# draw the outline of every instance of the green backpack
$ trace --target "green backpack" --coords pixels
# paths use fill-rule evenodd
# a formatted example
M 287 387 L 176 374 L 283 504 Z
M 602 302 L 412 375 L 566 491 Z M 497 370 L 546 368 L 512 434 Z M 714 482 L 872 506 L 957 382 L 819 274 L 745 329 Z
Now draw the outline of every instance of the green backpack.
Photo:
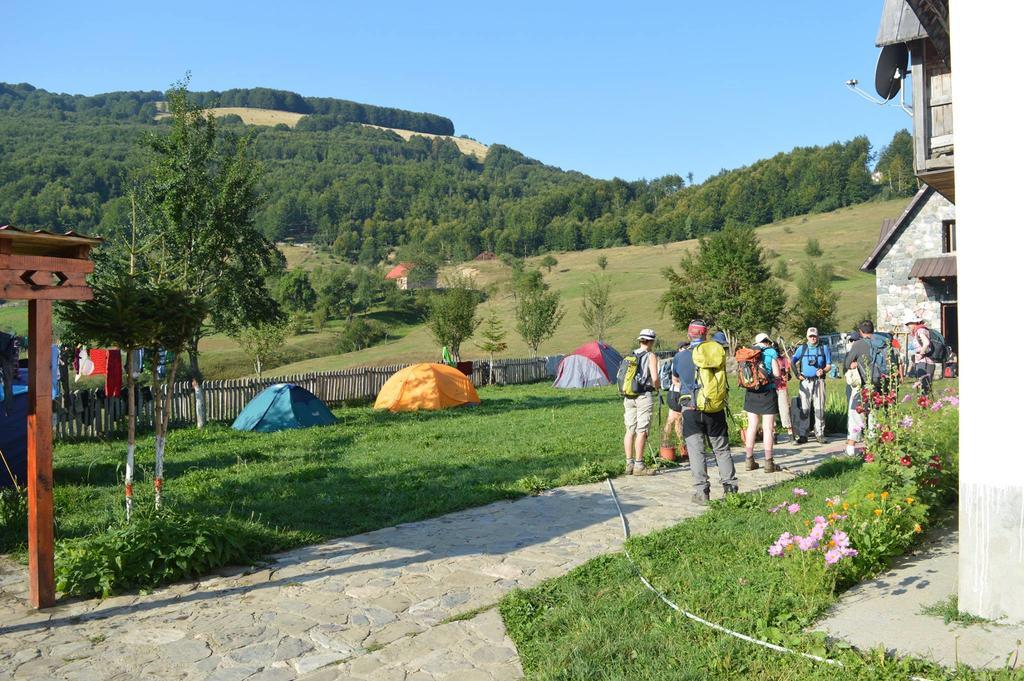
M 648 380 L 645 378 L 647 365 L 642 363 L 648 362 L 648 356 L 646 352 L 639 355 L 631 353 L 624 358 L 620 364 L 617 372 L 616 381 L 620 395 L 625 398 L 634 399 L 649 390 Z
M 707 413 L 715 413 L 723 411 L 726 407 L 728 396 L 728 383 L 726 369 L 726 352 L 722 345 L 714 341 L 706 341 L 699 344 L 693 351 L 692 357 L 696 370 L 696 378 L 697 388 L 694 403 L 698 410 Z

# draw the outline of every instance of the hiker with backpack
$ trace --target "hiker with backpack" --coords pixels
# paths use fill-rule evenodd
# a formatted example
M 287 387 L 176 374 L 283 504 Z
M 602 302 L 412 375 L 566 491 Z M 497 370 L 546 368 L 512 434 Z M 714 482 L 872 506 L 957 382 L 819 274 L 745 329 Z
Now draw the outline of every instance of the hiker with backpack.
M 892 348 L 892 338 L 887 334 L 876 332 L 873 323 L 868 319 L 859 324 L 856 337 L 847 353 L 844 367 L 847 385 L 848 409 L 848 431 L 846 449 L 847 455 L 854 455 L 856 442 L 863 440 L 866 429 L 870 429 L 873 423 L 870 413 L 871 401 L 862 399 L 862 391 L 886 392 L 898 378 L 898 362 Z
M 825 419 L 826 377 L 832 365 L 830 348 L 819 343 L 817 327 L 809 327 L 806 334 L 806 342 L 797 347 L 793 354 L 792 360 L 797 369 L 800 380 L 799 391 L 799 402 L 800 414 L 797 420 L 797 435 L 796 444 L 803 444 L 808 441 L 810 420 L 810 413 L 813 409 L 815 436 L 818 443 L 824 444 Z
M 719 478 L 725 494 L 738 492 L 738 482 L 728 443 L 728 422 L 725 413 L 728 393 L 728 384 L 726 372 L 726 350 L 717 340 L 706 340 L 707 326 L 702 320 L 692 320 L 688 326 L 689 347 L 677 353 L 673 361 L 673 377 L 679 380 L 683 435 L 689 456 L 695 490 L 691 501 L 706 506 L 710 497 L 710 481 L 708 477 L 704 441 L 707 436 L 717 461 Z
M 638 336 L 639 347 L 622 360 L 617 375 L 617 383 L 623 399 L 626 432 L 623 440 L 626 462 L 625 475 L 655 475 L 655 470 L 646 468 L 644 462 L 644 452 L 653 412 L 654 394 L 660 387 L 657 356 L 653 351 L 656 334 L 652 329 L 644 328 Z
M 941 367 L 946 358 L 948 347 L 941 333 L 925 325 L 918 315 L 911 315 L 906 324 L 909 329 L 910 338 L 909 349 L 913 358 L 913 364 L 908 376 L 920 379 L 922 395 L 929 395 L 936 365 Z
M 755 460 L 753 451 L 759 424 L 763 431 L 764 455 L 765 462 L 764 469 L 767 474 L 780 470 L 773 460 L 775 419 L 779 412 L 776 379 L 782 375 L 777 353 L 770 338 L 766 333 L 760 333 L 755 337 L 754 346 L 740 348 L 736 354 L 739 386 L 745 389 L 744 408 L 747 418 L 747 428 L 744 439 L 747 470 L 755 470 L 761 467 Z

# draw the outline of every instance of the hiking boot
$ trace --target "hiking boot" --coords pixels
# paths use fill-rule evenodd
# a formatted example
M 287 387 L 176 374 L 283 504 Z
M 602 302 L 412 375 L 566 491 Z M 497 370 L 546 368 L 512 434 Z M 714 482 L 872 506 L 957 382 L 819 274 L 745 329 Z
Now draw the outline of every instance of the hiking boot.
M 826 438 L 822 435 L 818 435 L 816 439 L 819 444 L 826 444 Z
M 799 436 L 795 441 L 796 446 L 797 445 L 802 445 L 807 443 L 808 442 L 808 438 L 804 436 Z
M 652 476 L 657 475 L 657 470 L 652 467 L 645 467 L 634 467 L 632 473 L 633 476 Z
M 634 465 L 632 462 L 628 462 L 625 467 L 624 474 L 625 475 L 632 475 L 634 472 Z
M 774 459 L 769 459 L 765 461 L 764 469 L 765 473 L 772 473 L 780 471 L 782 468 L 775 464 Z
M 737 494 L 739 491 L 737 485 L 729 484 L 723 484 L 723 491 L 726 496 L 733 494 Z
M 751 471 L 756 470 L 760 468 L 760 466 L 753 457 L 746 457 L 746 470 Z
M 692 495 L 691 500 L 692 502 L 699 505 L 708 505 L 710 499 L 709 492 L 696 492 Z

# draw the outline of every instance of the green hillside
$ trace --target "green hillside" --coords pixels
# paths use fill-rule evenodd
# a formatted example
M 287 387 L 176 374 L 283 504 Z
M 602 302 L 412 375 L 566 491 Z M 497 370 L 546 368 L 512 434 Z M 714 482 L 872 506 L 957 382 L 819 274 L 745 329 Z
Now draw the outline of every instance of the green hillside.
M 615 279 L 615 302 L 628 310 L 626 319 L 608 340 L 621 350 L 629 347 L 638 329 L 652 325 L 669 343 L 680 336 L 658 310 L 658 299 L 666 287 L 660 273 L 664 267 L 677 265 L 681 254 L 696 243 L 692 240 L 659 246 L 635 246 L 557 253 L 558 265 L 544 278 L 553 289 L 561 292 L 567 314 L 555 337 L 540 348 L 543 353 L 558 354 L 570 351 L 587 339 L 579 315 L 583 284 L 592 273 L 600 272 L 597 261 L 603 254 L 608 260 L 607 273 Z M 757 232 L 766 250 L 775 251 L 794 275 L 808 258 L 804 251 L 807 238 L 818 238 L 825 253 L 814 260 L 835 267 L 834 288 L 841 293 L 838 316 L 841 328 L 848 328 L 875 309 L 875 277 L 858 269 L 877 240 L 881 219 L 899 215 L 907 201 L 903 199 L 865 203 L 827 213 L 792 218 L 759 228 Z M 324 331 L 289 338 L 281 352 L 287 363 L 269 372 L 275 375 L 332 370 L 361 365 L 400 363 L 436 359 L 439 351 L 425 326 L 385 312 L 373 315 L 388 325 L 390 341 L 357 353 L 332 354 L 333 332 L 342 322 L 332 321 Z M 497 260 L 461 264 L 447 269 L 470 271 L 481 288 L 495 283 L 500 291 L 479 309 L 482 315 L 492 306 L 498 310 L 509 332 L 510 349 L 504 357 L 525 357 L 529 353 L 514 329 L 513 301 L 507 291 L 510 269 Z M 251 367 L 235 342 L 226 336 L 215 336 L 202 341 L 203 364 L 209 378 L 227 378 L 251 373 Z M 337 256 L 307 247 L 284 246 L 290 267 L 329 268 L 342 262 Z M 27 324 L 26 306 L 11 304 L 0 308 L 0 330 L 13 329 L 23 332 Z M 480 358 L 485 355 L 470 343 L 462 348 L 465 358 Z M 790 296 L 796 291 L 792 280 L 784 284 Z M 529 263 L 536 267 L 540 257 L 530 259 Z
M 545 279 L 553 290 L 561 292 L 567 314 L 555 337 L 540 348 L 542 353 L 559 354 L 567 352 L 588 340 L 579 316 L 583 284 L 591 274 L 599 272 L 598 258 L 603 255 L 609 260 L 606 272 L 615 279 L 615 302 L 628 310 L 626 319 L 608 340 L 622 351 L 631 347 L 637 330 L 648 325 L 656 329 L 668 343 L 681 336 L 658 310 L 658 299 L 666 287 L 660 273 L 664 267 L 677 265 L 681 254 L 695 245 L 693 240 L 658 246 L 634 246 L 556 254 L 559 263 Z M 898 216 L 906 202 L 901 199 L 860 205 L 822 214 L 792 218 L 759 228 L 757 232 L 766 250 L 771 249 L 787 262 L 792 273 L 798 272 L 800 263 L 810 258 L 803 251 L 808 238 L 818 238 L 825 253 L 815 260 L 835 267 L 835 289 L 841 292 L 839 318 L 841 328 L 848 328 L 875 309 L 875 277 L 858 269 L 876 242 L 882 218 Z M 424 325 L 413 325 L 400 330 L 401 339 L 357 353 L 324 356 L 284 365 L 270 372 L 277 375 L 313 371 L 324 371 L 369 364 L 384 364 L 438 359 L 439 350 Z M 501 291 L 479 309 L 482 314 L 492 306 L 498 310 L 509 332 L 510 350 L 503 356 L 524 358 L 529 352 L 514 330 L 513 300 L 507 291 L 510 269 L 497 260 L 467 263 L 450 268 L 472 273 L 481 287 L 496 283 Z M 292 256 L 306 268 L 324 264 L 324 260 L 306 252 L 292 252 Z M 471 344 L 462 346 L 464 358 L 481 358 L 485 355 Z M 786 282 L 787 294 L 796 292 L 793 282 Z M 540 258 L 532 258 L 530 264 L 536 266 Z

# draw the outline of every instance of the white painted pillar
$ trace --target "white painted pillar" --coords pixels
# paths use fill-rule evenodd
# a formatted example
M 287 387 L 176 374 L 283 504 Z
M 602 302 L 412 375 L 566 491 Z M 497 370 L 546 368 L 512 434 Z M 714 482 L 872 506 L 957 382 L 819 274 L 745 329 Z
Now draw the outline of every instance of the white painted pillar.
M 1023 3 L 986 3 L 952 0 L 950 10 L 955 154 L 961 378 L 959 609 L 989 618 L 1024 621 L 1024 440 L 1019 435 L 1024 388 L 998 356 L 1024 348 L 1024 265 L 1024 218 L 1021 200 L 1024 195 L 1024 174 L 1021 170 L 1021 116 L 1015 97 L 1024 68 L 1019 34 L 1024 21 Z

